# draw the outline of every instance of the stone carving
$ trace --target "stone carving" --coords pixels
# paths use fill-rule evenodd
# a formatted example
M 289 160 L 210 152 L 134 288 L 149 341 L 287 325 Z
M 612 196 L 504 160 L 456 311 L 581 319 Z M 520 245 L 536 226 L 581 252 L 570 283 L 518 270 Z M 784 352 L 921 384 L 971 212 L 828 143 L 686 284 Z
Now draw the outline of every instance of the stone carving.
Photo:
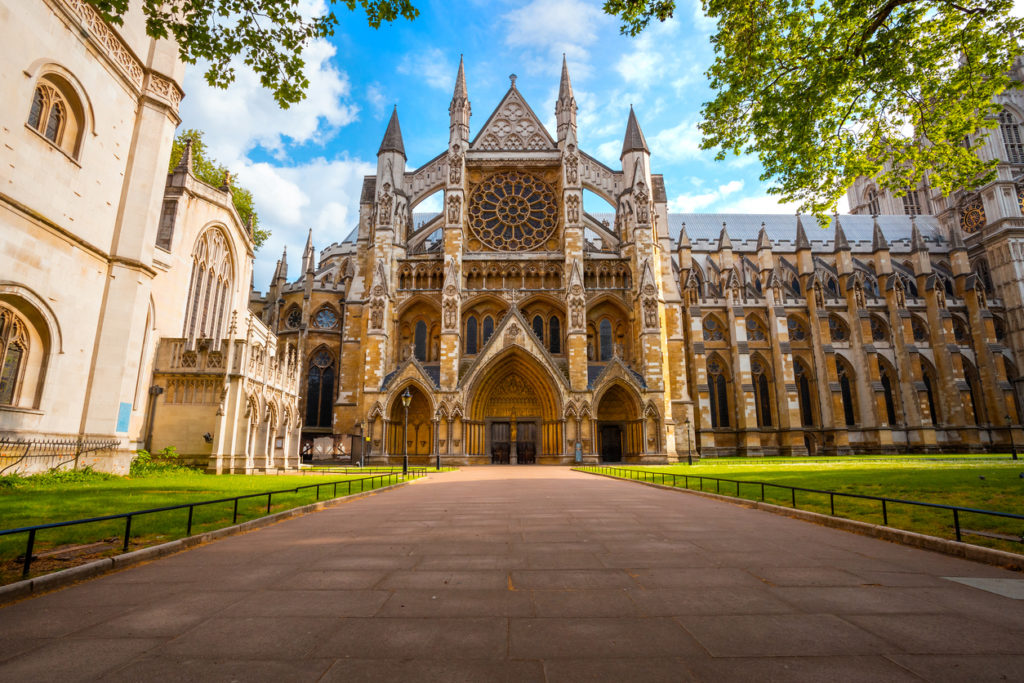
M 645 225 L 649 223 L 649 211 L 650 207 L 644 183 L 641 180 L 637 185 L 634 191 L 634 195 L 636 204 L 636 219 L 638 224 Z
M 394 198 L 391 192 L 391 184 L 386 182 L 378 197 L 378 202 L 377 221 L 378 225 L 390 225 L 392 220 L 393 203 Z
M 580 219 L 580 197 L 574 194 L 568 196 L 566 200 L 566 219 L 568 223 L 578 223 Z
M 459 223 L 461 214 L 461 196 L 454 194 L 448 196 L 447 202 L 448 210 L 448 222 L 451 224 Z
M 149 92 L 156 97 L 164 100 L 171 104 L 176 113 L 183 97 L 183 94 L 179 87 L 171 81 L 153 73 L 150 75 L 149 88 Z
M 395 200 L 394 223 L 397 227 L 406 227 L 408 222 L 407 203 L 403 197 L 397 196 Z
M 488 248 L 500 251 L 521 251 L 543 248 L 556 229 L 558 220 L 555 193 L 552 187 L 541 179 L 531 174 L 515 171 L 509 171 L 489 176 L 474 189 L 469 204 L 469 223 L 475 237 Z
M 457 305 L 455 301 L 451 299 L 447 299 L 444 304 L 444 311 L 443 322 L 445 329 L 454 329 L 456 326 Z
M 476 144 L 475 149 L 487 151 L 505 150 L 510 151 L 532 151 L 552 149 L 552 145 L 543 132 L 544 128 L 531 112 L 518 94 L 514 92 L 496 113 L 483 132 L 480 142 Z
M 575 146 L 570 144 L 567 149 L 567 153 L 565 157 L 565 171 L 567 184 L 574 185 L 578 183 L 579 179 L 579 174 L 578 170 L 579 162 L 579 156 L 576 152 Z
M 579 305 L 573 305 L 571 312 L 571 324 L 574 329 L 582 329 L 584 325 L 583 314 L 583 308 Z
M 645 328 L 657 328 L 658 320 L 657 301 L 652 298 L 648 298 L 643 301 L 644 319 Z
M 859 280 L 854 285 L 854 293 L 856 305 L 858 309 L 866 308 L 866 300 L 863 285 Z
M 83 24 L 88 35 L 105 49 L 108 58 L 139 88 L 143 87 L 144 68 L 132 55 L 130 51 L 110 28 L 95 9 L 85 0 L 65 0 L 67 5 Z
M 449 180 L 450 184 L 456 184 L 461 183 L 463 154 L 460 146 L 457 142 L 453 146 L 448 156 L 449 174 Z
M 509 326 L 505 334 L 504 339 L 505 345 L 513 344 L 518 342 L 521 330 L 517 323 L 512 322 Z

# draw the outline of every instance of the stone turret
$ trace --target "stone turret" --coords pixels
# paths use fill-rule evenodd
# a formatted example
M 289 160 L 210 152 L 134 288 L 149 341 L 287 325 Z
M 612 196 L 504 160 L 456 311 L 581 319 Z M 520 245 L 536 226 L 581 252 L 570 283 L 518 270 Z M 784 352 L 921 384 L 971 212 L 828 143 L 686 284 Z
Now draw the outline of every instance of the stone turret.
M 450 142 L 460 141 L 467 144 L 469 140 L 469 125 L 471 113 L 471 108 L 468 96 L 465 77 L 463 59 L 461 55 L 454 91 L 449 108 L 450 120 Z M 468 146 L 464 143 L 463 147 Z
M 574 98 L 565 55 L 563 53 L 563 60 L 558 99 L 556 103 L 557 137 L 560 144 L 563 140 L 568 144 L 577 144 L 577 127 L 576 120 L 577 106 Z

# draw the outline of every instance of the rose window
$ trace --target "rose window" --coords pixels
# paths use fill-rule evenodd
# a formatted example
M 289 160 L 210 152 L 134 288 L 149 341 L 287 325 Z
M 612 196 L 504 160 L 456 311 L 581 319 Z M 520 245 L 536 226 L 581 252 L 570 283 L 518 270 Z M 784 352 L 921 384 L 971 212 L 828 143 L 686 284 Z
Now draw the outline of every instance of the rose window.
M 486 179 L 475 190 L 469 202 L 469 224 L 474 234 L 483 245 L 498 251 L 524 251 L 543 247 L 557 227 L 558 213 L 553 189 L 537 177 L 528 174 L 513 171 L 494 175 Z

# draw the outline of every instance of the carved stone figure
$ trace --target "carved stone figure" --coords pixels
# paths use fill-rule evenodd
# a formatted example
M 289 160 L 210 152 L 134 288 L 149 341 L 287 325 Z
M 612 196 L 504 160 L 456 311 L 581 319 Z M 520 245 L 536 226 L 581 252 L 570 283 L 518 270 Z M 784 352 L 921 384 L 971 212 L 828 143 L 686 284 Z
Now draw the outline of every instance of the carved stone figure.
M 457 223 L 460 221 L 461 213 L 461 196 L 453 194 L 448 197 L 447 205 L 448 207 L 448 223 Z
M 575 146 L 570 144 L 565 158 L 566 180 L 568 184 L 573 185 L 578 184 L 579 174 L 578 170 L 579 160 L 579 156 L 576 152 Z
M 456 325 L 456 302 L 452 300 L 447 300 L 444 304 L 444 327 L 447 329 L 454 329 Z
M 390 183 L 385 183 L 378 197 L 378 211 L 377 216 L 379 225 L 390 225 L 392 219 L 394 198 L 391 192 L 391 187 Z
M 579 222 L 580 216 L 580 198 L 576 195 L 571 195 L 567 197 L 566 204 L 566 218 L 568 223 L 575 223 Z
M 462 165 L 463 155 L 460 144 L 455 143 L 448 155 L 449 175 L 449 182 L 452 184 L 457 184 L 461 182 L 462 174 Z
M 374 329 L 382 329 L 383 327 L 384 301 L 380 299 L 376 299 L 371 304 L 371 327 Z
M 578 304 L 572 308 L 571 315 L 571 322 L 574 329 L 583 329 L 583 306 Z
M 657 302 L 652 299 L 646 299 L 643 304 L 645 327 L 650 328 L 656 327 L 658 322 L 657 307 Z
M 636 203 L 636 219 L 639 224 L 644 225 L 649 222 L 649 197 L 647 193 L 643 182 L 639 182 L 634 191 L 634 195 Z

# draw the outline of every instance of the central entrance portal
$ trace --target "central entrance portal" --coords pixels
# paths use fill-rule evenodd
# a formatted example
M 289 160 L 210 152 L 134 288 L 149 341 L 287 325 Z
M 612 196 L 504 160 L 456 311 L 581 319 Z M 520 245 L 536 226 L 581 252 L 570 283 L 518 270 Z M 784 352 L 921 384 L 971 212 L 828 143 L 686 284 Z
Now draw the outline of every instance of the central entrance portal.
M 520 348 L 516 347 L 496 359 L 482 371 L 473 384 L 468 418 L 465 422 L 467 446 L 471 455 L 480 457 L 479 461 L 497 464 L 528 464 L 558 462 L 564 455 L 565 447 L 561 419 L 561 406 L 555 383 L 557 379 L 548 373 Z
M 535 464 L 538 445 L 537 440 L 538 432 L 536 422 L 530 421 L 491 422 L 490 434 L 491 452 L 491 463 L 496 464 Z

